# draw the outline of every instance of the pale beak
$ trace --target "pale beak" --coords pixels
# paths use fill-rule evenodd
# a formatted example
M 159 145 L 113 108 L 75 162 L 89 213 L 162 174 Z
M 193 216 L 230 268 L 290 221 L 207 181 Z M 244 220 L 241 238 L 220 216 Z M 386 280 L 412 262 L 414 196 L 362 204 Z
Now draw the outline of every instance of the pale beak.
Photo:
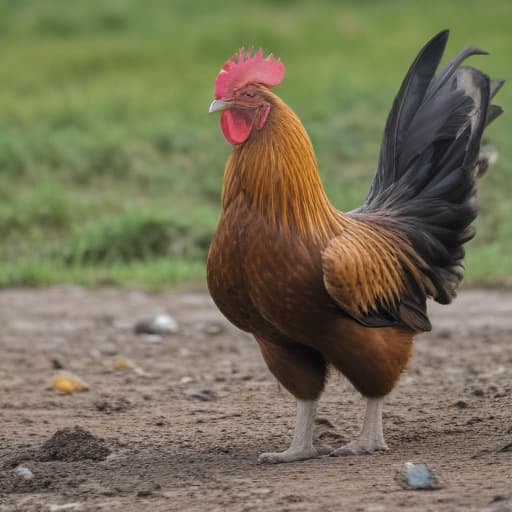
M 224 110 L 231 107 L 233 105 L 220 99 L 215 99 L 211 104 L 209 108 L 209 113 L 212 113 Z

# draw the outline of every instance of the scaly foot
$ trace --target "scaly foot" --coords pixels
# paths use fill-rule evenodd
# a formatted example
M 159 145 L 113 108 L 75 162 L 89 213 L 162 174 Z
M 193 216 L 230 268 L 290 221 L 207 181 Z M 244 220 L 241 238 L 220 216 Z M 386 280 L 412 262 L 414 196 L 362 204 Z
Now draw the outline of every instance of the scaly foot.
M 294 433 L 291 445 L 286 451 L 271 453 L 263 453 L 258 458 L 258 462 L 270 464 L 290 462 L 304 460 L 319 457 L 319 453 L 313 446 L 313 433 L 314 419 L 316 411 L 316 401 L 312 400 L 303 400 L 297 399 L 297 419 Z
M 382 414 L 383 398 L 367 398 L 367 407 L 362 430 L 360 436 L 356 439 L 330 453 L 330 456 L 341 456 L 370 454 L 379 451 L 387 451 L 388 448 L 384 440 L 382 425 Z
M 269 464 L 282 463 L 298 461 L 314 458 L 318 458 L 320 453 L 314 448 L 310 448 L 308 449 L 297 450 L 295 449 L 289 449 L 283 452 L 273 452 L 265 453 L 261 454 L 258 458 L 258 463 Z

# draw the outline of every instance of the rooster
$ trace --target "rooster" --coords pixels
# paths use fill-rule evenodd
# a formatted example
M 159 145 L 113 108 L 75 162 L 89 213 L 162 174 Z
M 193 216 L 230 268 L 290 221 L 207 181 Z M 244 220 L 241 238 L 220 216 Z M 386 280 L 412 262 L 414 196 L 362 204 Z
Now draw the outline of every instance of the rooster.
M 258 461 L 272 463 L 302 460 L 320 456 L 313 444 L 313 428 L 317 402 L 323 390 L 329 367 L 339 370 L 366 399 L 366 411 L 360 436 L 332 452 L 332 456 L 369 453 L 388 449 L 383 436 L 382 413 L 384 399 L 395 386 L 410 357 L 414 335 L 432 329 L 426 310 L 427 297 L 445 305 L 451 302 L 463 277 L 464 244 L 474 237 L 472 223 L 477 215 L 476 180 L 486 169 L 486 162 L 478 157 L 483 129 L 503 111 L 490 103 L 504 81 L 492 81 L 478 69 L 460 66 L 467 57 L 486 52 L 472 47 L 464 49 L 435 77 L 448 37 L 448 31 L 440 32 L 425 45 L 411 66 L 394 101 L 385 128 L 376 174 L 363 206 L 345 214 L 331 204 L 322 185 L 312 144 L 299 118 L 271 89 L 284 79 L 284 63 L 264 53 L 241 50 L 225 63 L 215 81 L 215 98 L 208 111 L 221 111 L 220 123 L 223 135 L 234 148 L 226 164 L 222 193 L 222 214 L 208 254 L 207 277 L 210 293 L 221 312 L 237 327 L 254 335 L 272 375 L 297 399 L 296 425 L 290 447 L 282 452 L 260 454 Z

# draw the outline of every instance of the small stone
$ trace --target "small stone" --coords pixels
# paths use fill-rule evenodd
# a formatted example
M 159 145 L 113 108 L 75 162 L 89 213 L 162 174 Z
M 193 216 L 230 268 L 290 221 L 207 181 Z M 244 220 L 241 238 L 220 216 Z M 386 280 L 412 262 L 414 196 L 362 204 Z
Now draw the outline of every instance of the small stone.
M 141 490 L 137 492 L 136 496 L 139 497 L 148 497 L 152 495 L 152 491 L 150 490 Z
M 135 367 L 134 363 L 128 359 L 124 358 L 119 358 L 114 361 L 113 365 L 115 369 L 121 370 L 132 369 Z
M 302 496 L 298 495 L 287 495 L 282 498 L 282 500 L 286 503 L 300 503 L 304 501 L 304 499 Z
M 112 357 L 118 354 L 118 349 L 114 344 L 110 343 L 104 343 L 103 345 L 102 343 L 100 354 L 107 357 Z
M 211 336 L 215 336 L 220 334 L 224 332 L 224 325 L 220 323 L 211 321 L 204 323 L 201 329 L 203 333 L 208 335 Z
M 21 465 L 18 465 L 14 470 L 15 474 L 25 480 L 29 480 L 33 478 L 34 476 L 31 470 L 25 466 Z
M 268 495 L 272 493 L 272 489 L 267 487 L 262 487 L 260 488 L 255 488 L 251 490 L 251 493 L 254 494 L 264 496 L 264 495 Z
M 52 385 L 53 389 L 62 393 L 71 394 L 75 392 L 87 391 L 90 387 L 84 381 L 74 374 L 70 372 L 61 371 L 53 377 L 52 381 Z
M 459 401 L 455 402 L 454 406 L 463 409 L 468 408 L 468 403 L 462 400 L 457 400 Z
M 193 382 L 196 380 L 192 377 L 188 376 L 185 376 L 180 379 L 180 384 L 188 384 Z
M 167 314 L 158 314 L 153 317 L 141 320 L 136 324 L 134 329 L 136 334 L 149 334 L 156 335 L 175 334 L 180 330 L 177 322 L 174 318 Z
M 59 359 L 55 358 L 54 357 L 51 361 L 52 367 L 54 370 L 61 370 L 65 367 L 64 366 Z
M 69 502 L 71 503 L 61 504 L 50 504 L 48 508 L 49 512 L 56 512 L 73 511 L 77 511 L 82 509 L 83 508 L 83 504 L 78 502 Z
M 512 443 L 509 443 L 498 450 L 498 453 L 512 453 Z
M 406 462 L 399 474 L 398 480 L 403 488 L 411 490 L 428 490 L 439 489 L 440 485 L 439 481 L 427 464 L 423 463 L 418 463 Z
M 196 392 L 195 392 L 189 395 L 192 398 L 202 401 L 212 401 L 218 399 L 218 398 L 217 394 L 213 391 L 208 389 L 206 389 Z

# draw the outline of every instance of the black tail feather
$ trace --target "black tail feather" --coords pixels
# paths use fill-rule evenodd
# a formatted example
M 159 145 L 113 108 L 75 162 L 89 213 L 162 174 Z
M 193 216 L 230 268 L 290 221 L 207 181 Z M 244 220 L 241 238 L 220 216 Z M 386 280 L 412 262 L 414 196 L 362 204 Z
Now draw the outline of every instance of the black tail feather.
M 482 135 L 486 126 L 502 113 L 502 109 L 489 103 L 503 85 L 502 79 L 492 81 L 480 70 L 460 65 L 469 56 L 487 54 L 482 50 L 471 47 L 463 50 L 435 77 L 435 71 L 441 59 L 448 37 L 448 30 L 438 34 L 422 49 L 409 70 L 395 99 L 386 124 L 378 168 L 368 196 L 363 206 L 351 214 L 382 224 L 399 232 L 410 242 L 427 281 L 432 284 L 428 291 L 438 302 L 447 303 L 451 301 L 463 276 L 464 244 L 475 235 L 471 225 L 477 214 L 476 193 L 476 180 L 483 172 L 478 159 Z M 418 306 L 424 303 L 424 298 L 418 297 Z
M 426 95 L 425 100 L 429 99 L 437 93 L 446 83 L 461 64 L 469 57 L 475 55 L 488 55 L 488 52 L 475 47 L 467 47 L 460 51 L 445 67 L 439 74 L 437 77 L 433 78 Z M 447 30 L 440 33 L 442 34 L 446 33 L 448 38 L 449 31 Z M 431 44 L 432 40 L 427 45 L 427 46 Z
M 499 106 L 493 105 L 490 104 L 488 108 L 486 120 L 485 125 L 487 126 L 494 121 L 497 117 L 503 113 L 503 109 Z M 505 80 L 497 79 L 490 82 L 490 99 L 493 99 L 505 83 Z
M 377 173 L 367 201 L 372 199 L 381 189 L 386 188 L 396 182 L 400 177 L 397 160 L 406 135 L 405 131 L 410 123 L 414 114 L 420 106 L 424 97 L 433 75 L 442 57 L 448 37 L 448 31 L 443 31 L 433 38 L 421 51 L 413 63 L 403 82 L 398 94 L 395 99 L 385 127 L 385 136 L 382 145 L 381 152 L 380 165 L 385 166 L 385 171 Z
M 490 84 L 490 98 L 493 99 L 505 83 L 505 80 L 501 79 L 495 79 L 497 80 L 492 80 Z

